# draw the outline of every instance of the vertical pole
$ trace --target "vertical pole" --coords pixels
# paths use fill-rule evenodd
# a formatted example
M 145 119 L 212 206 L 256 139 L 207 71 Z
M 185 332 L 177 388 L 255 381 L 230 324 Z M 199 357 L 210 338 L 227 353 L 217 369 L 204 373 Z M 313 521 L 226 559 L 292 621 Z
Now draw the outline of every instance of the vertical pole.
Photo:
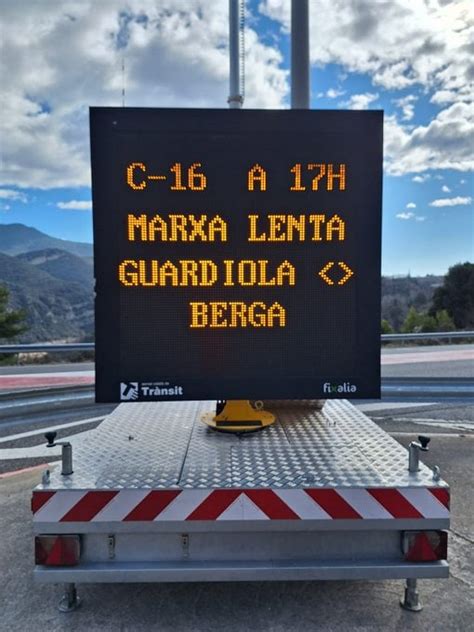
M 240 67 L 239 34 L 239 0 L 229 0 L 229 68 L 230 72 L 229 79 L 229 91 L 228 104 L 231 109 L 237 109 L 241 108 L 243 99 L 240 93 Z
M 292 0 L 291 5 L 291 109 L 309 109 L 310 105 L 310 79 L 309 56 L 309 19 L 308 0 Z
M 400 601 L 400 605 L 405 609 L 413 612 L 417 612 L 422 611 L 423 607 L 420 602 L 419 598 L 419 594 L 417 588 L 417 578 L 410 578 L 406 580 L 406 585 L 405 590 L 403 596 Z

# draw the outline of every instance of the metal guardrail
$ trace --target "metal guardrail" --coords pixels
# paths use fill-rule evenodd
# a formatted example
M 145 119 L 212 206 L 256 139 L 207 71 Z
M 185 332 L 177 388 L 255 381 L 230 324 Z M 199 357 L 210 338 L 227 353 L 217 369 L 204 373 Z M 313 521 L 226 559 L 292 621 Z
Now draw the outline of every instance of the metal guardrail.
M 0 353 L 24 353 L 51 352 L 94 351 L 95 347 L 95 343 L 35 343 L 33 344 L 8 344 L 0 345 Z M 406 334 L 381 334 L 381 342 L 400 342 L 422 340 L 445 340 L 474 339 L 474 331 L 453 331 L 451 332 L 408 333 Z
M 401 342 L 415 340 L 427 340 L 450 339 L 470 339 L 474 338 L 474 331 L 452 331 L 448 332 L 439 332 L 417 333 L 393 334 L 382 334 L 381 337 L 382 342 L 387 342 L 396 341 Z
M 49 352 L 61 352 L 84 351 L 94 351 L 95 347 L 95 343 L 63 343 L 59 344 L 53 343 L 36 343 L 32 344 L 10 344 L 0 345 L 0 353 L 26 353 Z

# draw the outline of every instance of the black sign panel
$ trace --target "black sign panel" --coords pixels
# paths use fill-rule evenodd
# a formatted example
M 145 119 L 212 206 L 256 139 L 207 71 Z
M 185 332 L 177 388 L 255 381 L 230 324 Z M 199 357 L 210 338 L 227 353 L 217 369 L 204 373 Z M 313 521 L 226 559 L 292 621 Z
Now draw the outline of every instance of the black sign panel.
M 382 112 L 91 108 L 91 127 L 96 293 L 96 397 L 99 402 L 209 399 L 280 399 L 356 397 L 379 397 L 380 381 L 380 248 L 381 236 Z

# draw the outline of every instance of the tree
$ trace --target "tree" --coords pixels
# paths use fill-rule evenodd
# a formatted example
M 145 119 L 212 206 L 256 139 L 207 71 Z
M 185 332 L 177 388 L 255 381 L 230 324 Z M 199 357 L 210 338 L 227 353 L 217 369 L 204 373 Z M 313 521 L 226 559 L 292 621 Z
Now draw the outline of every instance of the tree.
M 421 291 L 418 291 L 414 298 L 412 303 L 415 308 L 418 309 L 425 307 L 428 302 L 427 298 L 426 293 L 420 290 Z
M 436 313 L 434 316 L 430 314 L 417 312 L 415 308 L 411 307 L 408 312 L 402 327 L 402 333 L 419 333 L 443 331 L 452 331 L 456 329 L 453 322 L 446 310 L 442 310 Z
M 384 334 L 388 334 L 393 333 L 393 329 L 391 325 L 388 320 L 384 319 L 382 319 L 381 324 L 381 333 Z
M 430 314 L 434 315 L 438 312 L 445 310 L 452 319 L 457 329 L 465 329 L 474 328 L 474 263 L 465 262 L 454 266 L 449 269 L 442 286 L 435 291 Z
M 416 333 L 421 332 L 423 323 L 423 315 L 418 313 L 414 307 L 410 307 L 407 314 L 405 319 L 401 328 L 402 333 Z
M 438 330 L 436 318 L 428 314 L 425 313 L 420 315 L 421 320 L 421 324 L 419 330 L 419 331 L 423 333 L 434 332 Z
M 456 328 L 454 323 L 452 319 L 446 310 L 437 311 L 435 316 L 437 325 L 437 331 L 454 331 Z
M 5 287 L 0 285 L 0 339 L 7 339 L 12 338 L 24 332 L 27 328 L 24 323 L 25 315 L 22 310 L 8 310 L 9 290 Z
M 394 331 L 398 331 L 400 328 L 403 322 L 404 309 L 401 304 L 398 298 L 393 298 L 387 306 L 386 311 L 386 318 L 391 325 Z

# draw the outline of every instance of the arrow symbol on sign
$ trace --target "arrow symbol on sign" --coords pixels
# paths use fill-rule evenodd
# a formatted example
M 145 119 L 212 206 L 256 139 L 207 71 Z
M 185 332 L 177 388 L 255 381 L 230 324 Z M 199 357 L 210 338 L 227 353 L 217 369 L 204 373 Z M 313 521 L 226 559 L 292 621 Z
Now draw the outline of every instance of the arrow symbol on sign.
M 350 269 L 348 265 L 343 262 L 338 262 L 339 267 L 343 270 L 344 276 L 336 283 L 339 285 L 343 285 L 347 282 L 350 277 L 354 275 L 354 272 Z M 334 285 L 334 281 L 326 274 L 336 263 L 330 260 L 319 272 L 319 276 L 329 285 Z
M 319 272 L 319 276 L 329 285 L 334 285 L 334 283 L 326 274 L 326 272 L 334 266 L 334 262 L 328 262 Z
M 343 270 L 346 273 L 345 276 L 338 281 L 338 285 L 342 285 L 345 284 L 348 279 L 354 274 L 352 270 L 343 262 L 338 262 L 338 264 Z

